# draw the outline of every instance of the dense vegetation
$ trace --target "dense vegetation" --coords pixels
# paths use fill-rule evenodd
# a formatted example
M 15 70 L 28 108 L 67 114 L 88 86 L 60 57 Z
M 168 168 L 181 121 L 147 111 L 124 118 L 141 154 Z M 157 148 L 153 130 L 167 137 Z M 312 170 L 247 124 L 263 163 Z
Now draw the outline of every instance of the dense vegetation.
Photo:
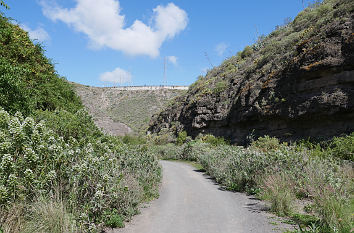
M 19 110 L 26 116 L 31 114 L 37 110 L 54 110 L 58 108 L 73 112 L 82 107 L 80 99 L 76 96 L 68 82 L 57 74 L 51 62 L 43 54 L 44 50 L 40 44 L 34 44 L 29 38 L 26 32 L 17 25 L 10 23 L 8 19 L 1 15 L 0 20 L 0 43 L 1 47 L 0 54 L 0 105 L 7 111 L 14 113 Z
M 80 100 L 69 83 L 57 74 L 50 60 L 44 56 L 42 46 L 31 41 L 27 33 L 0 14 L 0 212 L 0 232 L 96 232 L 105 227 L 123 227 L 123 221 L 137 213 L 139 203 L 158 196 L 157 188 L 160 178 L 160 167 L 155 156 L 144 147 L 127 145 L 120 139 L 104 135 L 94 124 L 92 119 L 85 110 Z
M 247 148 L 228 145 L 224 140 L 208 135 L 193 140 L 180 134 L 178 141 L 185 141 L 182 145 L 169 144 L 156 147 L 155 151 L 164 159 L 178 159 L 195 161 L 199 162 L 208 174 L 227 189 L 235 191 L 245 191 L 252 194 L 256 194 L 259 198 L 269 201 L 271 205 L 271 210 L 282 216 L 290 216 L 301 228 L 300 232 L 350 232 L 353 228 L 354 196 L 353 198 L 354 185 L 353 181 L 354 175 L 352 165 L 354 158 L 354 134 L 334 139 L 325 147 L 307 142 L 303 142 L 290 146 L 285 143 L 280 143 L 276 138 L 264 137 L 252 142 L 251 146 Z M 346 158 L 351 160 L 344 160 L 340 158 Z

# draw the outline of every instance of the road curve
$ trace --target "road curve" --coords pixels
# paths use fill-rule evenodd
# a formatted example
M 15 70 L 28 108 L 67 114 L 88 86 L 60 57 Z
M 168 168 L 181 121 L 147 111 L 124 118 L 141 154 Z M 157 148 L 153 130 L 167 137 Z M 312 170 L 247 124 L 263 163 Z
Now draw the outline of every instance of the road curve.
M 251 197 L 241 193 L 235 193 L 221 190 L 219 186 L 214 183 L 214 181 L 204 174 L 195 170 L 192 166 L 181 162 L 161 161 L 163 169 L 163 180 L 159 198 L 151 203 L 149 207 L 142 209 L 142 213 L 136 217 L 122 229 L 115 229 L 107 232 L 116 233 L 120 232 L 127 233 L 233 233 L 240 233 L 257 232 L 261 233 L 270 232 L 281 232 L 279 229 L 280 225 L 275 224 L 270 214 L 261 210 L 263 207 L 261 202 Z

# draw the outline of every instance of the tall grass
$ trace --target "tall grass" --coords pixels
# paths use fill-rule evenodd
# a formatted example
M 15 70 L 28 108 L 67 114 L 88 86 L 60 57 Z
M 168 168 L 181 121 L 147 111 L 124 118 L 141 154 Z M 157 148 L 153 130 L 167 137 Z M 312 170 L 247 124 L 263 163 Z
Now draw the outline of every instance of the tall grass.
M 282 216 L 295 216 L 298 208 L 296 200 L 303 200 L 312 204 L 303 210 L 319 220 L 319 225 L 307 226 L 325 232 L 349 232 L 353 227 L 354 180 L 353 163 L 342 159 L 343 155 L 338 156 L 337 151 L 341 151 L 346 155 L 350 155 L 354 152 L 352 148 L 354 141 L 353 135 L 335 138 L 327 147 L 321 148 L 317 146 L 292 145 L 281 143 L 275 138 L 266 137 L 260 138 L 252 143 L 248 148 L 223 144 L 215 145 L 198 140 L 188 142 L 180 146 L 171 144 L 158 147 L 155 151 L 163 158 L 174 159 L 184 159 L 198 161 L 211 176 L 219 183 L 229 190 L 240 191 L 246 191 L 270 202 L 271 210 Z M 312 220 L 305 224 L 313 224 Z
M 22 233 L 31 233 L 35 232 L 40 233 L 49 233 L 47 232 L 56 233 L 72 233 L 79 232 L 79 229 L 77 228 L 74 216 L 70 213 L 62 200 L 59 200 L 42 198 L 31 204 L 29 211 L 26 221 L 23 228 Z

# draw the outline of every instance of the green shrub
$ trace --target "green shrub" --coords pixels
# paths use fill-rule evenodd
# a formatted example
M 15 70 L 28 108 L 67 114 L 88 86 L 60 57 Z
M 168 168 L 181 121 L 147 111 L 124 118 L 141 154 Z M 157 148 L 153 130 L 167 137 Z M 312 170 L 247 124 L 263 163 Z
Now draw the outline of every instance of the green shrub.
M 242 51 L 240 55 L 242 59 L 244 59 L 252 55 L 253 51 L 252 47 L 248 46 L 246 46 L 243 51 Z
M 227 145 L 228 143 L 224 138 L 220 137 L 216 137 L 212 135 L 208 134 L 206 135 L 202 135 L 198 137 L 198 139 L 205 143 L 207 143 L 214 146 L 223 145 Z
M 160 132 L 159 135 L 157 135 L 153 136 L 152 140 L 153 144 L 158 145 L 165 145 L 169 143 L 175 142 L 175 137 L 173 133 L 164 131 L 162 132 Z
M 161 177 L 161 173 L 157 158 L 145 148 L 128 146 L 110 137 L 97 138 L 86 143 L 81 144 L 71 136 L 67 141 L 46 127 L 44 122 L 37 123 L 31 118 L 23 118 L 20 113 L 13 117 L 4 110 L 0 110 L 0 207 L 5 207 L 12 203 L 22 202 L 27 203 L 34 201 L 36 196 L 40 194 L 45 197 L 59 189 L 63 199 L 67 201 L 68 212 L 74 215 L 79 225 L 86 229 L 94 228 L 98 226 L 105 211 L 111 209 L 117 209 L 120 215 L 128 219 L 136 212 L 139 203 L 152 198 L 158 195 L 157 185 Z
M 213 90 L 213 93 L 216 94 L 220 93 L 221 92 L 225 91 L 228 86 L 228 83 L 227 82 L 222 80 L 222 81 L 217 82 Z
M 69 140 L 72 137 L 79 141 L 86 141 L 94 138 L 95 139 L 103 135 L 103 134 L 94 123 L 91 116 L 83 108 L 74 113 L 63 110 L 45 111 L 39 110 L 35 112 L 35 119 L 38 121 L 45 121 L 47 126 L 48 126 L 58 135 L 64 138 L 65 141 Z
M 340 137 L 335 137 L 331 140 L 329 141 L 319 142 L 321 143 L 312 142 L 309 140 L 302 140 L 297 143 L 297 147 L 301 150 L 304 148 L 308 149 L 311 156 L 316 157 L 331 157 L 338 158 L 351 161 L 354 161 L 354 133 L 352 133 L 352 134 Z
M 123 143 L 133 145 L 139 145 L 146 144 L 146 142 L 147 142 L 145 138 L 141 136 L 127 135 L 123 136 L 122 139 Z
M 251 144 L 251 147 L 261 150 L 265 152 L 266 152 L 270 150 L 276 150 L 281 148 L 282 144 L 280 144 L 278 139 L 274 137 L 270 137 L 266 135 L 266 136 L 258 138 L 255 142 L 254 140 Z
M 33 112 L 38 109 L 47 110 L 54 110 L 58 108 L 72 112 L 79 110 L 82 106 L 81 102 L 74 92 L 71 85 L 63 78 L 59 77 L 50 61 L 44 55 L 44 51 L 40 44 L 33 44 L 28 35 L 28 33 L 23 30 L 17 25 L 13 24 L 5 17 L 0 12 L 0 107 L 1 107 L 13 114 L 18 111 L 22 112 L 25 116 L 29 116 Z
M 354 133 L 351 133 L 353 134 L 347 136 L 341 137 L 336 137 L 331 141 L 330 146 L 331 149 L 330 150 L 333 156 L 336 157 L 347 160 L 354 161 Z
M 22 77 L 27 74 L 28 76 L 29 71 L 21 68 L 12 66 L 4 57 L 0 57 L 0 102 L 2 107 L 9 111 L 13 113 L 20 110 L 24 113 L 28 115 L 35 106 L 35 102 L 30 97 L 30 89 L 26 86 L 24 81 Z
M 114 211 L 109 211 L 105 212 L 104 221 L 106 226 L 108 226 L 112 228 L 118 228 L 116 227 L 123 228 L 125 226 L 123 220 L 122 216 L 118 214 L 118 211 L 116 210 L 112 210 Z
M 177 140 L 177 144 L 180 145 L 181 145 L 186 142 L 187 138 L 187 136 L 188 136 L 186 131 L 182 131 L 178 133 Z
M 151 149 L 154 154 L 158 155 L 161 159 L 172 160 L 182 159 L 183 147 L 181 146 L 176 146 L 175 144 L 169 143 L 168 144 L 162 145 L 153 146 Z

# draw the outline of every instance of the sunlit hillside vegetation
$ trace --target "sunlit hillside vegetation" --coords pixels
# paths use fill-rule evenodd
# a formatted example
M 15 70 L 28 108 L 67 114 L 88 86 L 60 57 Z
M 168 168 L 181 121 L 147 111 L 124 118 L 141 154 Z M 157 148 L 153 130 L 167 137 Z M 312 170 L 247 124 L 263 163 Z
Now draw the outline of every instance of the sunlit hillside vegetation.
M 57 74 L 51 61 L 44 56 L 44 51 L 41 45 L 30 40 L 27 33 L 4 16 L 0 14 L 0 232 L 43 232 L 97 232 L 106 227 L 124 227 L 124 221 L 137 213 L 139 204 L 157 196 L 157 185 L 160 180 L 160 167 L 155 156 L 140 146 L 131 146 L 124 144 L 122 140 L 104 135 L 95 125 L 70 84 Z
M 354 188 L 354 173 L 353 169 L 354 153 L 354 134 L 347 136 L 335 138 L 327 143 L 315 144 L 305 141 L 290 145 L 286 143 L 281 143 L 276 138 L 264 137 L 252 142 L 248 148 L 230 145 L 223 139 L 208 135 L 201 136 L 193 140 L 183 132 L 178 135 L 176 144 L 166 144 L 154 147 L 155 152 L 163 159 L 182 160 L 194 161 L 200 164 L 198 168 L 204 170 L 227 190 L 240 191 L 255 195 L 259 198 L 268 201 L 271 211 L 281 216 L 287 216 L 288 222 L 297 226 L 295 232 L 319 232 L 328 233 L 335 232 L 350 233 L 353 228 L 353 222 L 354 200 L 353 196 Z

